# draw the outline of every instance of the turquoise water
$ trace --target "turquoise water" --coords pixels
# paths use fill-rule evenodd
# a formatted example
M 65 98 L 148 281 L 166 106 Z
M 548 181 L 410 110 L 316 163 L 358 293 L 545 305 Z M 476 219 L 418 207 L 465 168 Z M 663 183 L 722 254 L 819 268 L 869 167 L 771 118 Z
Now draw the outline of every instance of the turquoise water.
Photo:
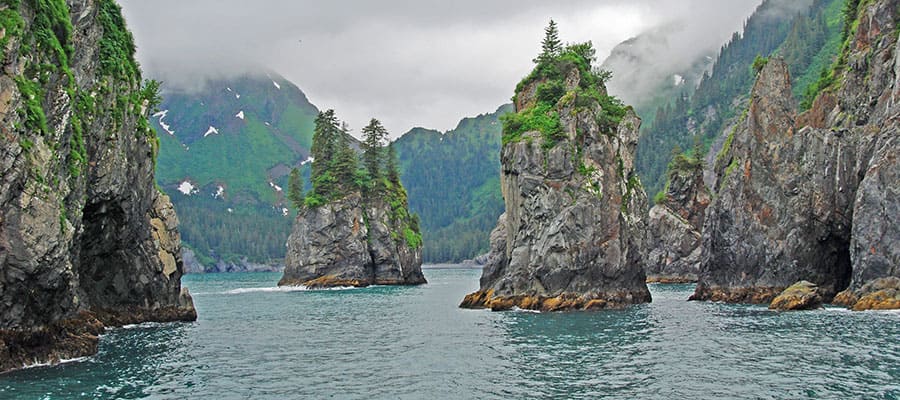
M 586 313 L 540 313 L 462 310 L 455 307 L 465 294 L 478 288 L 479 270 L 426 270 L 429 285 L 417 287 L 384 287 L 323 291 L 279 291 L 274 287 L 281 274 L 218 274 L 186 276 L 183 280 L 193 293 L 200 320 L 189 324 L 149 324 L 107 331 L 97 356 L 52 367 L 41 367 L 0 375 L 0 399 L 141 398 L 189 399 L 378 398 L 484 399 L 495 398 L 715 398 L 900 398 L 900 312 L 853 313 L 837 309 L 795 313 L 772 313 L 763 307 L 687 302 L 691 285 L 651 286 L 654 302 L 621 311 Z

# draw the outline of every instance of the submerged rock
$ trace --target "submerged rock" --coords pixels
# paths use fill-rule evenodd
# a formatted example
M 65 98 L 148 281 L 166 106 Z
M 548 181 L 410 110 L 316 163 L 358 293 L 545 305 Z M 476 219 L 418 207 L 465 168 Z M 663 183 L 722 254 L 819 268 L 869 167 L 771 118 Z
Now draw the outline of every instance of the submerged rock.
M 114 0 L 55 2 L 18 2 L 4 7 L 6 21 L 22 28 L 4 30 L 3 70 L 0 74 L 0 120 L 5 138 L 0 145 L 0 309 L 0 372 L 28 364 L 50 362 L 95 354 L 99 336 L 104 327 L 150 321 L 189 321 L 197 318 L 188 290 L 180 285 L 183 267 L 177 217 L 168 197 L 158 191 L 153 180 L 158 142 L 146 119 L 156 93 L 152 87 L 142 89 L 141 73 L 133 57 L 134 45 Z M 45 40 L 59 41 L 55 52 Z
M 616 126 L 600 125 L 604 111 L 597 101 L 585 93 L 585 88 L 607 96 L 602 83 L 591 80 L 575 65 L 559 67 L 564 80 L 523 83 L 515 101 L 518 115 L 526 115 L 547 106 L 547 99 L 536 99 L 548 87 L 563 88 L 554 110 L 548 112 L 548 116 L 558 115 L 562 132 L 552 135 L 536 131 L 515 132 L 515 121 L 504 126 L 505 141 L 501 153 L 501 185 L 506 208 L 491 236 L 491 251 L 480 282 L 480 290 L 465 297 L 460 307 L 502 310 L 513 308 L 553 311 L 616 308 L 652 300 L 646 285 L 639 248 L 646 228 L 646 197 L 632 166 L 641 121 L 629 107 Z
M 809 310 L 821 307 L 823 300 L 818 291 L 818 286 L 813 283 L 806 281 L 800 281 L 787 288 L 770 303 L 769 309 L 785 311 L 792 310 Z
M 284 274 L 278 285 L 299 285 L 315 288 L 350 286 L 359 287 L 373 285 L 411 285 L 427 283 L 420 268 L 422 264 L 422 243 L 410 243 L 404 235 L 401 222 L 392 220 L 391 203 L 380 199 L 364 200 L 359 192 L 354 192 L 343 198 L 318 207 L 306 208 L 299 212 L 291 234 L 288 240 Z

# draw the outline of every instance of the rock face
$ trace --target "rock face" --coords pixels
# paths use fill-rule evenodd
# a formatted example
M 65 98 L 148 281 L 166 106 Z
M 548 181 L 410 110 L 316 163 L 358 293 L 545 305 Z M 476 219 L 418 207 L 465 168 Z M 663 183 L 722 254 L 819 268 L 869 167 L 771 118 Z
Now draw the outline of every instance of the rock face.
M 692 299 L 763 303 L 768 302 L 791 283 L 804 279 L 817 285 L 824 301 L 831 301 L 838 292 L 847 289 L 837 300 L 852 307 L 865 293 L 861 290 L 868 282 L 900 275 L 900 232 L 897 222 L 900 198 L 898 122 L 900 86 L 900 60 L 895 26 L 898 1 L 881 0 L 860 4 L 857 14 L 858 28 L 841 58 L 847 62 L 834 73 L 840 83 L 820 94 L 809 111 L 798 115 L 793 101 L 787 67 L 781 60 L 772 60 L 763 68 L 753 89 L 750 108 L 746 121 L 735 131 L 730 149 L 721 153 L 716 167 L 719 178 L 719 192 L 707 211 L 703 232 L 700 281 Z
M 702 162 L 681 155 L 679 164 L 670 170 L 665 199 L 650 210 L 648 239 L 645 245 L 647 250 L 646 273 L 648 282 L 671 283 L 697 282 L 701 250 L 700 245 L 702 226 L 706 208 L 712 199 L 704 181 L 704 170 Z
M 822 299 L 818 292 L 818 287 L 813 283 L 806 281 L 801 281 L 787 288 L 770 303 L 769 309 L 782 311 L 799 310 L 809 310 L 821 307 L 822 303 Z
M 148 128 L 146 112 L 154 90 L 142 91 L 140 72 L 133 58 L 134 46 L 117 6 L 112 0 L 58 1 L 20 3 L 4 21 L 3 71 L 0 75 L 0 121 L 5 139 L 0 146 L 0 311 L 0 372 L 28 364 L 89 355 L 96 351 L 99 333 L 104 327 L 147 321 L 177 321 L 197 319 L 187 288 L 181 288 L 182 262 L 178 220 L 168 198 L 155 189 L 153 169 L 157 144 L 155 134 Z
M 504 144 L 501 153 L 501 185 L 506 208 L 491 236 L 491 251 L 481 279 L 479 291 L 466 296 L 460 307 L 502 310 L 514 307 L 547 311 L 616 308 L 652 300 L 646 285 L 639 248 L 646 225 L 646 197 L 633 170 L 633 161 L 641 120 L 629 109 L 617 127 L 605 132 L 597 123 L 601 108 L 597 103 L 579 100 L 575 89 L 583 85 L 578 68 L 566 72 L 565 86 L 568 93 L 556 104 L 564 135 L 552 147 L 546 144 L 548 139 L 538 131 L 524 132 L 521 138 Z M 534 85 L 524 85 L 516 100 L 517 112 L 534 104 Z
M 411 285 L 427 283 L 420 268 L 422 264 L 421 243 L 409 243 L 398 223 L 392 220 L 391 205 L 381 199 L 365 200 L 358 191 L 343 198 L 318 207 L 304 209 L 299 212 L 287 244 L 286 267 L 279 285 L 300 285 L 317 288 L 338 286 L 399 285 Z

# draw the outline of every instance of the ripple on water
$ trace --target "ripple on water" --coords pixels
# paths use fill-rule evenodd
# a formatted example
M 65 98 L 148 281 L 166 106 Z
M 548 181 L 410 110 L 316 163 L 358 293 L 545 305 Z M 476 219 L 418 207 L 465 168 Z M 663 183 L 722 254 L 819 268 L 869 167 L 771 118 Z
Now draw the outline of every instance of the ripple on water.
M 625 310 L 588 313 L 552 313 L 471 311 L 456 308 L 463 295 L 477 289 L 479 270 L 425 270 L 430 285 L 415 287 L 373 287 L 353 290 L 315 291 L 275 286 L 280 274 L 216 274 L 185 277 L 185 283 L 193 290 L 200 320 L 189 324 L 140 324 L 104 333 L 99 354 L 87 360 L 54 367 L 35 368 L 0 376 L 0 398 L 303 398 L 651 398 L 900 398 L 900 312 L 851 312 L 835 308 L 795 313 L 772 312 L 763 307 L 685 301 L 692 291 L 692 285 L 650 285 L 654 302 Z

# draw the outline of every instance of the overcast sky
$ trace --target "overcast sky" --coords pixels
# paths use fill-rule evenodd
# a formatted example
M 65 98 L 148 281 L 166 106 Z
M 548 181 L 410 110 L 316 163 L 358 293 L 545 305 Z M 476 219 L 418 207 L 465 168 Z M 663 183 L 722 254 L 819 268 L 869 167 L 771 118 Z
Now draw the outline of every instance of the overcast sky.
M 533 66 L 531 61 L 539 51 L 544 28 L 551 17 L 559 23 L 561 40 L 568 42 L 594 41 L 600 63 L 615 45 L 644 31 L 664 24 L 679 23 L 703 29 L 689 29 L 690 37 L 678 38 L 691 54 L 719 48 L 762 0 L 570 0 L 566 1 L 526 0 L 381 1 L 171 0 L 119 0 L 138 44 L 138 56 L 147 76 L 163 80 L 169 85 L 191 86 L 207 77 L 222 77 L 270 67 L 298 85 L 319 109 L 334 108 L 340 118 L 349 122 L 355 136 L 370 117 L 379 117 L 395 138 L 415 126 L 445 130 L 453 128 L 462 117 L 491 112 L 510 99 L 515 85 Z

